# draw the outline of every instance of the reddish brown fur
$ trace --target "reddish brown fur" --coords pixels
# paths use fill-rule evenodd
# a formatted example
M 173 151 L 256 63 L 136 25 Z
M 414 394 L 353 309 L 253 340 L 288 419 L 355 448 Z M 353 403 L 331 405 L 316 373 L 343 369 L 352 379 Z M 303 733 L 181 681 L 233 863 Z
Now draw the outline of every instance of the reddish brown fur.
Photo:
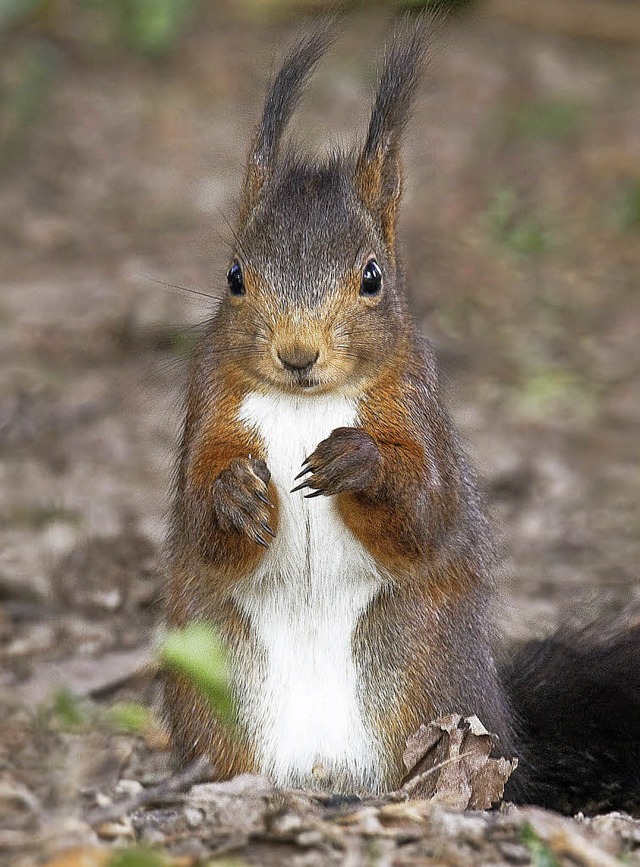
M 424 17 L 400 32 L 384 66 L 364 146 L 360 152 L 313 164 L 279 148 L 282 133 L 308 74 L 329 41 L 326 28 L 309 36 L 290 55 L 271 86 L 246 170 L 237 235 L 237 266 L 245 276 L 241 289 L 224 299 L 199 347 L 191 374 L 173 508 L 167 614 L 170 625 L 181 627 L 195 620 L 212 620 L 230 647 L 236 667 L 238 699 L 251 708 L 248 672 L 260 671 L 264 648 L 257 648 L 251 624 L 234 603 L 233 588 L 246 579 L 248 592 L 271 532 L 278 533 L 278 498 L 264 461 L 265 445 L 238 421 L 238 410 L 249 393 L 298 395 L 332 393 L 358 400 L 359 426 L 338 428 L 316 446 L 302 470 L 297 492 L 333 497 L 342 521 L 378 563 L 373 580 L 385 582 L 350 635 L 360 711 L 386 747 L 374 786 L 398 787 L 404 774 L 402 755 L 406 740 L 421 724 L 446 713 L 475 714 L 500 737 L 500 750 L 511 757 L 514 751 L 508 704 L 493 661 L 489 605 L 494 564 L 489 533 L 474 482 L 441 399 L 432 351 L 416 332 L 406 308 L 396 246 L 396 221 L 402 185 L 399 144 L 428 44 Z M 636 636 L 626 633 L 597 644 L 579 639 L 576 649 L 556 640 L 525 648 L 507 677 L 522 718 L 524 787 L 516 779 L 508 797 L 538 796 L 538 803 L 565 809 L 568 791 L 574 811 L 596 797 L 619 810 L 638 803 L 640 780 L 637 734 L 640 707 Z M 213 759 L 217 778 L 259 770 L 255 745 L 241 729 L 231 737 L 206 703 L 184 679 L 168 676 L 164 695 L 176 753 L 183 762 L 205 753 Z M 385 280 L 371 293 L 364 278 L 373 258 Z M 296 361 L 317 355 L 305 374 Z M 335 584 L 336 606 L 342 603 L 340 585 Z M 611 695 L 621 707 L 611 716 Z M 582 788 L 574 772 L 586 776 Z
M 370 160 L 360 159 L 357 165 L 355 175 L 355 186 L 363 202 L 369 211 L 377 216 L 380 224 L 384 241 L 387 248 L 392 254 L 395 262 L 396 234 L 396 224 L 402 192 L 402 169 L 399 154 L 396 149 L 390 156 L 383 148 L 378 148 L 374 156 Z M 385 180 L 385 172 L 393 175 L 393 187 L 390 193 L 385 192 L 384 186 Z
M 174 733 L 174 748 L 181 763 L 193 762 L 199 755 L 207 755 L 215 758 L 214 775 L 216 779 L 226 779 L 241 773 L 251 773 L 257 770 L 250 745 L 245 742 L 237 732 L 231 735 L 226 727 L 212 715 L 209 701 L 181 676 L 167 673 L 164 684 L 164 698 L 169 724 Z M 185 575 L 177 568 L 173 571 L 168 602 L 169 621 L 173 627 L 183 627 L 190 621 L 205 617 L 206 608 L 198 605 L 195 613 L 190 605 L 198 596 L 188 589 L 194 573 Z M 228 604 L 217 610 L 218 616 L 224 611 L 225 636 L 231 645 L 247 637 L 247 626 L 232 604 Z
M 223 635 L 232 646 L 247 637 L 247 625 L 228 598 L 227 591 L 238 579 L 257 566 L 265 550 L 241 533 L 224 531 L 217 525 L 211 506 L 211 491 L 216 478 L 234 459 L 265 456 L 261 442 L 236 420 L 238 408 L 246 389 L 245 381 L 230 364 L 221 364 L 213 399 L 208 398 L 202 385 L 203 365 L 207 366 L 212 334 L 207 333 L 193 365 L 185 421 L 182 459 L 178 470 L 179 492 L 172 531 L 170 579 L 166 599 L 167 622 L 172 627 L 182 627 L 195 620 L 213 620 L 224 625 Z M 255 770 L 251 748 L 238 735 L 230 736 L 224 726 L 213 717 L 207 700 L 180 676 L 168 675 L 165 680 L 164 699 L 169 723 L 174 733 L 174 746 L 181 762 L 192 761 L 199 753 L 215 757 L 215 776 L 220 779 Z M 277 492 L 269 483 L 268 494 L 273 507 L 271 522 L 276 532 L 278 523 Z
M 214 520 L 210 503 L 212 486 L 218 476 L 234 459 L 249 457 L 264 459 L 263 444 L 236 420 L 239 406 L 246 391 L 246 383 L 230 364 L 223 365 L 218 378 L 219 388 L 215 401 L 205 401 L 194 386 L 189 391 L 184 435 L 185 463 L 180 509 L 181 543 L 176 550 L 185 552 L 190 557 L 194 553 L 210 567 L 216 566 L 216 580 L 212 592 L 222 592 L 249 569 L 254 569 L 264 553 L 251 539 L 236 533 L 223 532 Z M 273 485 L 269 484 L 268 495 L 273 507 L 271 519 L 273 529 L 278 531 L 277 493 Z
M 485 609 L 492 562 L 487 532 L 474 488 L 441 400 L 431 351 L 414 330 L 403 296 L 403 276 L 398 265 L 395 229 L 402 182 L 398 146 L 423 53 L 420 30 L 388 60 L 362 155 L 310 166 L 289 153 L 276 162 L 280 131 L 263 118 L 247 169 L 238 229 L 238 261 L 242 261 L 243 293 L 223 301 L 200 348 L 192 372 L 176 488 L 172 533 L 168 617 L 175 626 L 200 618 L 212 620 L 245 662 L 256 654 L 250 628 L 231 601 L 231 588 L 256 570 L 264 551 L 247 533 L 223 531 L 215 515 L 216 482 L 234 460 L 265 459 L 264 445 L 237 421 L 239 406 L 250 391 L 300 394 L 334 392 L 359 400 L 360 428 L 339 429 L 316 447 L 301 485 L 335 498 L 339 513 L 349 530 L 372 554 L 389 583 L 363 615 L 353 636 L 353 653 L 365 691 L 366 714 L 387 745 L 385 784 L 397 785 L 402 775 L 401 756 L 406 737 L 421 723 L 447 711 L 476 713 L 510 745 L 505 703 L 495 676 Z M 177 750 L 184 761 L 203 751 L 213 756 L 219 777 L 254 769 L 251 744 L 231 742 L 203 703 L 184 682 L 174 679 L 167 685 L 166 700 Z M 319 353 L 308 381 L 295 377 L 281 362 L 280 356 Z M 363 269 L 375 257 L 384 275 L 383 291 L 369 296 L 362 291 Z M 279 73 L 267 102 L 285 120 L 290 110 L 286 93 L 277 91 L 289 74 Z M 310 40 L 293 61 L 303 79 L 317 51 Z M 273 483 L 267 491 L 274 508 L 269 524 L 277 534 L 277 501 Z

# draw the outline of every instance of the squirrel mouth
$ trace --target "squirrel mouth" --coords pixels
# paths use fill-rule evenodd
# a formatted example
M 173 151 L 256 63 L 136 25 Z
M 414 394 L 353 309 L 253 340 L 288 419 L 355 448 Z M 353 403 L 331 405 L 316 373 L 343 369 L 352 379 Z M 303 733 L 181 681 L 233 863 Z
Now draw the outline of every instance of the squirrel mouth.
M 315 378 L 307 376 L 298 376 L 294 378 L 295 384 L 305 389 L 313 388 L 320 384 Z
M 317 388 L 323 384 L 322 380 L 310 373 L 311 372 L 302 372 L 296 373 L 291 373 L 288 378 L 289 382 L 289 385 L 305 391 Z

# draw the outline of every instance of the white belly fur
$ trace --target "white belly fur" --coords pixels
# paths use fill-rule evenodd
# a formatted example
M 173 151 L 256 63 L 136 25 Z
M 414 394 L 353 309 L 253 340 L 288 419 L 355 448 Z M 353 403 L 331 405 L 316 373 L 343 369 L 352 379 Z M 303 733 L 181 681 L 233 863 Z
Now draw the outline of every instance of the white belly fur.
M 357 402 L 346 398 L 327 396 L 266 396 L 255 393 L 243 400 L 239 418 L 258 433 L 266 445 L 267 463 L 279 495 L 279 529 L 257 572 L 235 589 L 234 597 L 249 619 L 262 655 L 258 664 L 246 667 L 241 692 L 248 697 L 243 714 L 250 735 L 255 741 L 260 769 L 279 785 L 317 785 L 325 775 L 325 785 L 343 789 L 376 789 L 380 787 L 381 764 L 379 747 L 363 716 L 357 673 L 352 654 L 352 636 L 360 616 L 383 585 L 372 557 L 341 521 L 331 497 L 304 498 L 303 492 L 289 493 L 305 459 L 336 427 L 357 425 Z

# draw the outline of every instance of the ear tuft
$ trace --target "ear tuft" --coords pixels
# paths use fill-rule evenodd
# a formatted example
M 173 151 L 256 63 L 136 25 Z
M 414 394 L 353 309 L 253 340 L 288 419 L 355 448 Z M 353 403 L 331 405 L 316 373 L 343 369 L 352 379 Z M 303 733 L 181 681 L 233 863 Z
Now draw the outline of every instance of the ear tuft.
M 402 134 L 408 122 L 415 94 L 432 45 L 432 39 L 438 19 L 423 14 L 416 18 L 405 16 L 396 28 L 391 48 L 386 55 L 374 103 L 364 146 L 358 158 L 355 177 L 356 187 L 365 204 L 378 219 L 389 250 L 393 251 L 395 244 L 395 226 L 402 188 L 402 170 L 400 158 L 400 145 Z
M 334 25 L 332 19 L 327 19 L 311 33 L 303 38 L 290 50 L 269 89 L 266 97 L 262 116 L 256 132 L 249 159 L 244 182 L 240 214 L 241 221 L 245 221 L 257 203 L 264 184 L 273 171 L 277 158 L 282 135 L 298 103 L 307 82 L 314 68 L 334 39 Z

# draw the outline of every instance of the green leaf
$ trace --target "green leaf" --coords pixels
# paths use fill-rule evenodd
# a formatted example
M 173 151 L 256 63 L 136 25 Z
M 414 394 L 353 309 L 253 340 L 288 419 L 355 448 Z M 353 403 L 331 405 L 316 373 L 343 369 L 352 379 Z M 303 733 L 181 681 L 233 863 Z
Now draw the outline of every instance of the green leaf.
M 231 679 L 227 650 L 222 640 L 212 625 L 205 622 L 196 622 L 182 629 L 169 631 L 160 653 L 162 663 L 191 682 L 208 700 L 216 713 L 224 723 L 231 726 L 235 724 L 236 715 L 230 687 Z
M 152 717 L 151 711 L 145 706 L 137 702 L 117 702 L 105 711 L 103 718 L 108 727 L 121 732 L 132 734 L 141 734 L 148 726 Z
M 59 688 L 54 692 L 51 704 L 51 717 L 63 731 L 77 731 L 85 728 L 90 721 L 90 712 L 86 702 L 66 688 Z
M 132 47 L 139 52 L 151 55 L 160 55 L 166 53 L 178 39 L 194 5 L 193 0 L 120 0 L 122 8 L 122 22 L 125 35 Z

